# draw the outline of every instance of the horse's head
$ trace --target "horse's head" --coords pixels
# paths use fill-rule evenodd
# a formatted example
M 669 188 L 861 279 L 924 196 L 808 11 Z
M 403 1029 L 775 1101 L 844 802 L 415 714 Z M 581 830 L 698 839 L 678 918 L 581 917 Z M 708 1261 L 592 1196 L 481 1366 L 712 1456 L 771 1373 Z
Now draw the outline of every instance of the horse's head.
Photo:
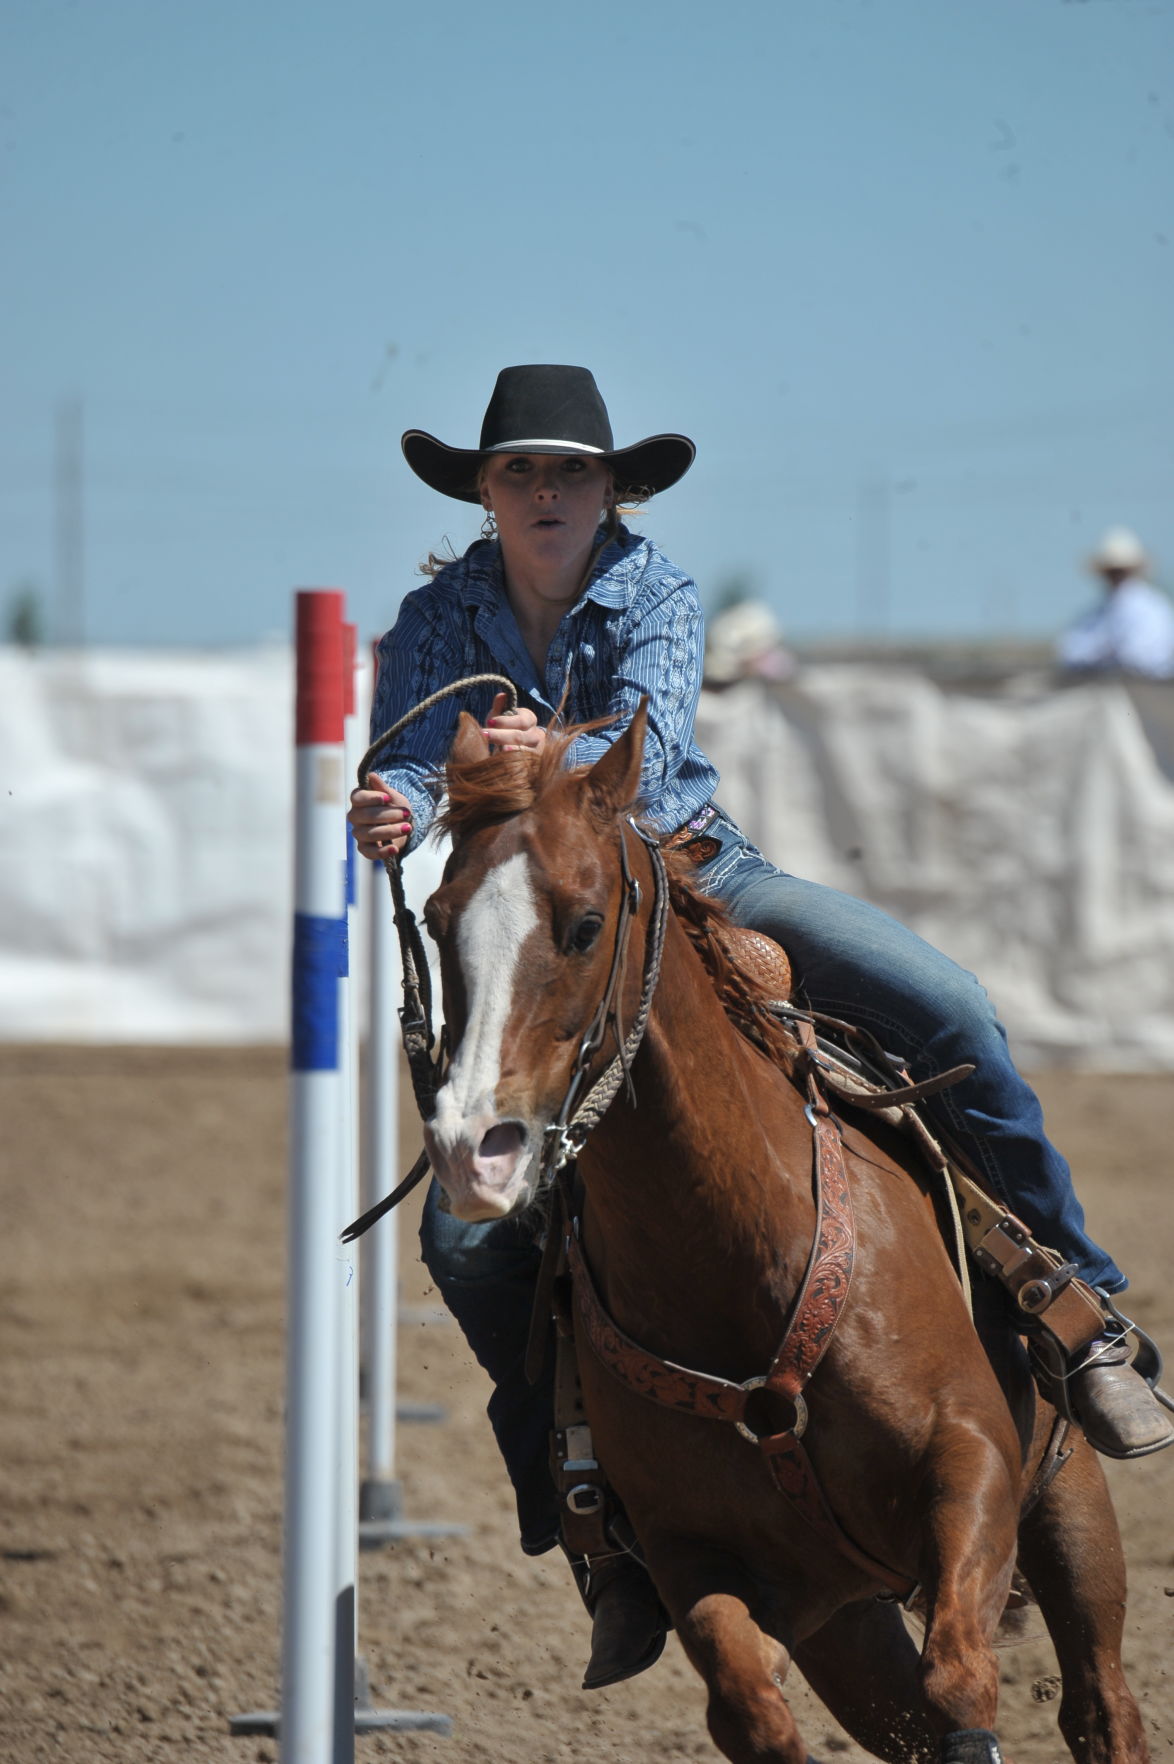
M 444 820 L 454 843 L 442 884 L 427 903 L 424 919 L 439 948 L 451 1062 L 424 1133 L 429 1158 L 455 1216 L 466 1221 L 485 1221 L 521 1210 L 536 1196 L 544 1134 L 567 1094 L 582 1039 L 607 989 L 623 892 L 619 823 L 637 797 L 646 723 L 643 704 L 629 727 L 591 768 L 568 772 L 560 762 L 566 744 L 549 739 L 541 755 L 515 752 L 493 755 L 473 718 L 462 716 L 447 770 L 449 806 Z

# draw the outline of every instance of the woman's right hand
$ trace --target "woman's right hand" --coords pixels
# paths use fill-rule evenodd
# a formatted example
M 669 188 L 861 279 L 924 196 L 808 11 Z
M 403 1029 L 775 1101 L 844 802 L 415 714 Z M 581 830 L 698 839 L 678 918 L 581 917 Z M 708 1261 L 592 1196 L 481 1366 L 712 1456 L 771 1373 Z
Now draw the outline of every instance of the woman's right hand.
M 387 784 L 375 772 L 368 776 L 368 788 L 352 790 L 347 820 L 353 831 L 358 849 L 362 855 L 373 861 L 380 861 L 391 855 L 399 855 L 412 833 L 411 807 L 406 798 Z

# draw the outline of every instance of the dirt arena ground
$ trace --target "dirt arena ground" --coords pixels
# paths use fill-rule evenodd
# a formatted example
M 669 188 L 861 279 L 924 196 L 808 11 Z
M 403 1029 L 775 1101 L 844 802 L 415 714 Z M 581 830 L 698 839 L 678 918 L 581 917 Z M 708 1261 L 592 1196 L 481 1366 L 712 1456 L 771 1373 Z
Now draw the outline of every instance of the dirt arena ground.
M 272 1739 L 229 1737 L 231 1715 L 276 1704 L 278 1658 L 286 1071 L 277 1050 L 8 1049 L 0 1049 L 0 1153 L 5 1224 L 0 1301 L 0 1758 L 11 1764 L 274 1759 Z M 453 1327 L 440 1323 L 414 1252 L 414 1218 L 404 1222 L 403 1298 L 414 1319 L 402 1329 L 400 1400 L 443 1402 L 445 1423 L 399 1430 L 408 1517 L 466 1522 L 466 1537 L 412 1541 L 360 1557 L 360 1638 L 377 1706 L 445 1712 L 453 1734 L 369 1735 L 358 1740 L 358 1755 L 442 1764 L 668 1764 L 717 1757 L 705 1736 L 699 1685 L 673 1642 L 653 1672 L 607 1692 L 579 1693 L 586 1623 L 564 1569 L 551 1557 L 529 1562 L 516 1551 L 511 1502 L 483 1415 L 483 1382 Z M 1054 1134 L 1071 1154 L 1093 1225 L 1133 1275 L 1132 1307 L 1174 1354 L 1170 1185 L 1174 1087 L 1168 1077 L 1091 1078 L 1047 1074 L 1039 1081 Z M 1110 1465 L 1132 1576 L 1126 1658 L 1157 1760 L 1174 1759 L 1174 1452 L 1131 1466 Z M 1042 1638 L 1003 1652 L 1002 1738 L 1019 1764 L 1053 1764 L 1066 1755 L 1054 1726 L 1054 1659 Z M 850 1764 L 864 1757 L 800 1685 L 792 1699 L 813 1754 Z

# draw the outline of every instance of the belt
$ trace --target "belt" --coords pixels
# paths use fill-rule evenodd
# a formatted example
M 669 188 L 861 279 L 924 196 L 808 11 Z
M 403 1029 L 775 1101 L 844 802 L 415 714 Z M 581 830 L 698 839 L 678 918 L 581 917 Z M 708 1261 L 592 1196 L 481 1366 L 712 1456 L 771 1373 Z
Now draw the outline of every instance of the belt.
M 678 852 L 696 866 L 707 862 L 721 850 L 720 840 L 707 835 L 707 830 L 719 814 L 713 803 L 709 803 L 674 831 L 659 841 L 662 852 Z

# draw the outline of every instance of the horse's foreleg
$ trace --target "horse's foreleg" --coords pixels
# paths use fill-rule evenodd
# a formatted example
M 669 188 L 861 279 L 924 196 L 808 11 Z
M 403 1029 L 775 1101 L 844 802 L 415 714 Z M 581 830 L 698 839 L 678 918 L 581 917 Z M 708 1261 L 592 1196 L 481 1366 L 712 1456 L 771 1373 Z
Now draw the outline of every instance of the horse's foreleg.
M 860 1745 L 889 1764 L 924 1764 L 939 1757 L 940 1739 L 925 1719 L 919 1653 L 895 1604 L 874 1599 L 845 1606 L 794 1651 L 795 1664 L 837 1721 Z
M 938 1485 L 929 1496 L 921 1577 L 928 1595 L 927 1623 L 922 1648 L 922 1687 L 928 1721 L 943 1738 L 953 1732 L 994 1731 L 998 1698 L 998 1660 L 991 1643 L 1010 1588 L 1016 1553 L 1017 1494 L 1011 1464 L 983 1449 L 985 1443 L 961 1432 L 944 1446 L 939 1459 Z
M 790 1662 L 786 1650 L 766 1637 L 754 1622 L 743 1599 L 719 1592 L 705 1596 L 689 1613 L 679 1631 L 687 1655 L 705 1680 L 708 1690 L 707 1725 L 714 1743 L 733 1764 L 804 1764 L 809 1756 L 781 1687 Z
M 1118 1526 L 1099 1459 L 1081 1438 L 1072 1456 L 1024 1520 L 1020 1532 L 1020 1563 L 1036 1595 L 1056 1651 L 1062 1678 L 1059 1725 L 1077 1764 L 1145 1764 L 1150 1756 L 1139 1709 L 1123 1675 L 1121 1653 L 1125 1611 L 1126 1573 Z
M 785 1647 L 765 1635 L 750 1614 L 751 1587 L 729 1571 L 699 1575 L 692 1583 L 679 1557 L 669 1575 L 656 1577 L 673 1617 L 682 1647 L 708 1688 L 707 1723 L 712 1740 L 732 1764 L 807 1764 L 808 1753 L 781 1688 L 791 1660 Z M 724 1590 L 710 1591 L 716 1577 Z

